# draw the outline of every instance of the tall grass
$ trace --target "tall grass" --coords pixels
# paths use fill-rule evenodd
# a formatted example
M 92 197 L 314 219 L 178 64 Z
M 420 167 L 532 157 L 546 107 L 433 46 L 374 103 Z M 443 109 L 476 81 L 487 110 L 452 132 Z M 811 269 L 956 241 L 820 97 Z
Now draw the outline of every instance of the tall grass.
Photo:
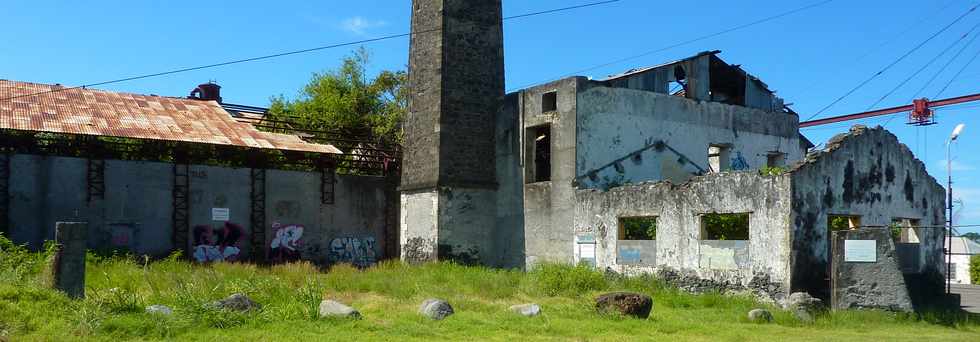
M 90 256 L 86 276 L 87 298 L 76 301 L 46 287 L 42 280 L 45 256 L 10 244 L 0 236 L 0 340 L 7 336 L 15 340 L 314 340 L 349 338 L 361 340 L 453 340 L 576 339 L 627 340 L 659 338 L 708 340 L 723 339 L 816 339 L 821 336 L 855 339 L 900 339 L 928 333 L 932 339 L 969 340 L 980 332 L 976 316 L 936 317 L 869 312 L 830 313 L 811 324 L 800 323 L 790 314 L 768 306 L 777 319 L 774 325 L 749 324 L 744 313 L 762 305 L 749 298 L 717 294 L 693 295 L 684 293 L 650 276 L 632 277 L 609 276 L 588 267 L 545 264 L 526 272 L 440 263 L 410 266 L 397 262 L 383 262 L 367 270 L 341 264 L 324 271 L 306 262 L 266 267 L 243 264 L 199 265 L 183 261 L 179 254 L 156 262 L 124 256 Z M 592 306 L 592 298 L 603 291 L 637 291 L 654 297 L 654 311 L 649 320 L 626 319 L 596 315 Z M 361 320 L 319 320 L 317 308 L 322 299 L 334 299 L 355 306 L 365 317 Z M 429 297 L 447 299 L 458 313 L 442 322 L 426 321 L 416 313 L 418 303 Z M 245 313 L 222 311 L 207 304 L 235 293 L 243 293 L 262 305 L 262 309 Z M 508 312 L 508 306 L 535 301 L 545 309 L 542 316 L 529 319 Z M 143 308 L 158 303 L 175 309 L 172 316 L 146 314 Z

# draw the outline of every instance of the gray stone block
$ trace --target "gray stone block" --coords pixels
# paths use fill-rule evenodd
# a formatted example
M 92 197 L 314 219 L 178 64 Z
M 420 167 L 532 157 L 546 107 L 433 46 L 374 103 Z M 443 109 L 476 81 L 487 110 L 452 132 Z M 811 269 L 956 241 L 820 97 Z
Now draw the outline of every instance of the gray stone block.
M 541 312 L 541 308 L 538 304 L 530 303 L 526 304 L 514 305 L 509 308 L 510 311 L 517 313 L 524 316 L 531 317 L 539 315 Z
M 359 319 L 362 315 L 355 309 L 351 307 L 333 300 L 323 300 L 319 306 L 319 316 L 322 318 L 331 318 L 333 317 Z
M 422 304 L 419 309 L 420 314 L 434 320 L 441 320 L 455 313 L 454 310 L 448 302 L 438 299 L 427 299 Z
M 57 245 L 52 266 L 52 278 L 55 289 L 65 292 L 69 297 L 78 299 L 85 297 L 85 256 L 87 248 L 87 236 L 88 222 L 56 222 L 55 241 Z

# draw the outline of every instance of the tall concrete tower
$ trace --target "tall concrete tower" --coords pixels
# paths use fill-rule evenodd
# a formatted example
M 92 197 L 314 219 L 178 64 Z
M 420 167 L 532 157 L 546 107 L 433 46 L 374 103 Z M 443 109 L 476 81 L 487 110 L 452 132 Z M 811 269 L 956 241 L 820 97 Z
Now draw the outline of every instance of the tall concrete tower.
M 412 0 L 412 32 L 409 67 L 409 112 L 405 124 L 404 157 L 401 188 L 401 237 L 402 259 L 412 263 L 439 260 L 454 260 L 459 262 L 489 264 L 496 258 L 491 251 L 496 212 L 496 194 L 494 124 L 495 113 L 500 110 L 504 95 L 504 68 L 501 0 Z

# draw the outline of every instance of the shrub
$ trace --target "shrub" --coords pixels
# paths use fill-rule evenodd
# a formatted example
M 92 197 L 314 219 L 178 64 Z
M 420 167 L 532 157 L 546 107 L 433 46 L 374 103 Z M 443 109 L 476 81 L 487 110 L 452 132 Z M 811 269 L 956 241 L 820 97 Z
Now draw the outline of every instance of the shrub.
M 970 278 L 972 284 L 980 284 L 980 254 L 976 255 L 973 255 L 970 260 L 969 269 Z

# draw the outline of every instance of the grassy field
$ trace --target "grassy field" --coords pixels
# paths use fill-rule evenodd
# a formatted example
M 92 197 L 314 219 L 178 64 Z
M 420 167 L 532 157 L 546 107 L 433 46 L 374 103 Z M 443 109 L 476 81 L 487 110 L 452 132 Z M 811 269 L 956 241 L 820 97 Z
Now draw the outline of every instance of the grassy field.
M 413 267 L 390 261 L 364 271 L 342 265 L 324 272 L 306 263 L 264 267 L 241 264 L 194 265 L 175 258 L 154 262 L 139 262 L 124 258 L 90 258 L 87 270 L 87 298 L 76 302 L 45 288 L 44 254 L 21 252 L 7 243 L 0 254 L 0 340 L 20 341 L 125 340 L 245 341 L 356 340 L 609 340 L 739 341 L 766 340 L 822 341 L 831 340 L 926 340 L 980 341 L 980 318 L 961 315 L 910 315 L 875 312 L 839 312 L 822 315 L 813 324 L 800 323 L 790 314 L 748 299 L 717 294 L 693 295 L 682 293 L 651 278 L 612 278 L 588 269 L 548 264 L 528 273 L 444 264 Z M 611 290 L 630 290 L 652 295 L 655 309 L 648 320 L 596 315 L 592 307 L 594 295 Z M 205 308 L 204 304 L 240 291 L 263 305 L 260 311 L 241 314 Z M 351 304 L 363 314 L 361 321 L 317 319 L 317 306 L 323 297 Z M 420 301 L 430 297 L 446 298 L 458 312 L 444 321 L 428 321 L 416 313 Z M 509 305 L 535 302 L 543 306 L 541 317 L 527 318 L 508 312 Z M 776 320 L 768 325 L 747 322 L 746 312 L 759 306 L 772 310 Z M 145 305 L 162 304 L 175 308 L 172 316 L 144 314 Z

